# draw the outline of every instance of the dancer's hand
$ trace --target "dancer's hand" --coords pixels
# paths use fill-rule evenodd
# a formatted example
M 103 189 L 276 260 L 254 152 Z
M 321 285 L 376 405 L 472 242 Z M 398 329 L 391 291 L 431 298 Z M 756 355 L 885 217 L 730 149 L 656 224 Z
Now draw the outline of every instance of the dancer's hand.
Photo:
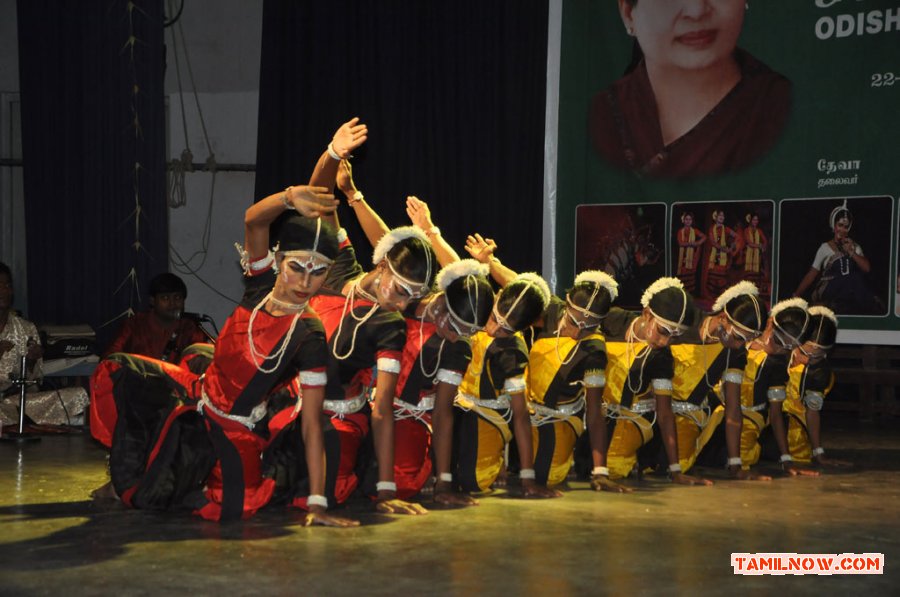
M 338 205 L 338 201 L 334 197 L 325 187 L 304 186 L 294 186 L 288 187 L 285 191 L 285 197 L 298 212 L 307 217 L 317 217 L 334 212 Z
M 406 203 L 406 211 L 413 225 L 423 231 L 426 231 L 434 227 L 431 217 L 430 209 L 427 203 L 414 196 L 408 196 Z
M 394 492 L 379 492 L 379 496 L 375 507 L 377 512 L 388 514 L 397 514 L 424 515 L 429 512 L 419 504 L 407 502 L 396 498 Z M 382 493 L 390 493 L 390 497 L 382 497 Z
M 695 476 L 690 475 L 680 472 L 675 472 L 670 474 L 671 483 L 694 486 L 695 485 L 712 486 L 713 482 L 710 480 Z
M 311 506 L 304 520 L 303 525 L 307 527 L 316 525 L 345 528 L 350 527 L 356 527 L 360 525 L 359 521 L 328 514 L 326 510 L 320 506 Z
M 547 486 L 538 484 L 532 480 L 522 480 L 523 494 L 524 498 L 532 498 L 541 499 L 562 497 L 562 493 L 560 491 L 549 488 Z
M 782 469 L 786 476 L 819 476 L 819 471 L 801 466 L 791 461 L 789 461 L 782 463 Z
M 465 249 L 473 258 L 482 263 L 488 264 L 497 248 L 497 246 L 493 239 L 485 239 L 478 232 L 467 237 Z
M 347 159 L 351 157 L 352 151 L 362 145 L 367 139 L 367 125 L 359 123 L 359 118 L 355 117 L 343 124 L 334 134 L 331 144 L 332 150 L 343 159 Z
M 348 199 L 352 199 L 357 191 L 358 190 L 353 179 L 351 163 L 346 159 L 341 161 L 338 170 L 336 178 L 336 185 L 340 190 Z
M 29 341 L 26 353 L 26 358 L 28 362 L 32 364 L 36 361 L 42 357 L 43 352 L 41 344 L 37 342 L 30 338 Z
M 604 491 L 616 493 L 631 493 L 632 489 L 610 480 L 606 475 L 594 475 L 591 480 L 591 488 L 596 491 Z
M 466 493 L 456 491 L 451 487 L 449 483 L 438 481 L 435 486 L 434 491 L 433 500 L 437 503 L 445 505 L 460 506 L 476 506 L 480 503 L 474 498 Z
M 732 479 L 739 480 L 764 481 L 770 481 L 772 480 L 771 476 L 763 475 L 750 470 L 745 470 L 740 465 L 728 466 L 728 471 L 729 475 Z

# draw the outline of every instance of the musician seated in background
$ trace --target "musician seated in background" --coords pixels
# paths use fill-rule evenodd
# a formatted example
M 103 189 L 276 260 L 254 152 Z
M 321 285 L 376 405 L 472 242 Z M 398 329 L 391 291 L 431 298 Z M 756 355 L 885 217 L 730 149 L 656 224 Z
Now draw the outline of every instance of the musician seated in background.
M 41 357 L 42 353 L 37 330 L 35 325 L 19 316 L 13 308 L 13 285 L 11 269 L 5 264 L 0 262 L 0 394 L 18 393 L 18 387 L 12 386 L 10 375 L 18 377 L 20 373 L 22 355 L 26 356 L 26 378 L 33 380 L 42 378 Z
M 150 309 L 136 314 L 125 321 L 115 338 L 103 353 L 103 359 L 115 352 L 131 353 L 171 362 L 178 362 L 182 351 L 190 345 L 199 342 L 208 342 L 207 337 L 193 319 L 183 318 L 187 289 L 183 281 L 173 273 L 162 273 L 153 278 L 149 284 Z

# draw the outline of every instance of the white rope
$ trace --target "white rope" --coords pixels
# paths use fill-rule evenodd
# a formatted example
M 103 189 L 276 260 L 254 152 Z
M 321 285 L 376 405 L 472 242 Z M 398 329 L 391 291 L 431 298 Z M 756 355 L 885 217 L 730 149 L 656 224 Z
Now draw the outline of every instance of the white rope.
M 261 308 L 272 296 L 272 291 L 255 306 L 251 314 L 248 324 L 248 329 L 247 333 L 249 346 L 252 358 L 256 367 L 259 372 L 267 374 L 277 371 L 281 365 L 284 356 L 291 340 L 297 324 L 300 318 L 300 313 L 294 315 L 289 329 L 281 345 L 276 351 L 269 355 L 259 351 L 256 347 L 253 337 L 253 326 L 256 316 Z M 275 360 L 274 366 L 270 369 L 264 368 L 263 362 Z
M 373 304 L 372 308 L 363 316 L 359 318 L 354 314 L 352 305 L 354 301 L 357 291 L 364 295 L 369 294 L 360 288 L 361 279 L 352 284 L 343 305 L 339 324 L 334 337 L 334 344 L 332 348 L 332 353 L 335 358 L 342 361 L 350 357 L 355 350 L 355 344 L 359 328 L 374 315 L 375 311 L 380 307 L 376 300 Z M 338 344 L 341 334 L 345 317 L 348 311 L 348 305 L 350 315 L 357 323 L 353 328 L 350 347 L 348 351 L 343 355 L 338 355 Z
M 635 355 L 633 346 L 635 336 L 634 327 L 639 318 L 635 318 L 632 322 L 626 334 L 626 361 L 629 362 L 628 369 L 626 375 L 626 385 L 631 391 L 633 396 L 637 396 L 643 385 L 643 375 L 645 366 L 649 358 L 651 350 L 648 344 L 643 353 L 643 358 L 639 370 L 638 388 L 636 389 L 632 386 L 630 373 L 633 362 L 639 358 L 639 355 Z
M 555 345 L 556 354 L 562 367 L 570 363 L 573 359 L 579 348 L 581 343 L 581 339 L 577 340 L 575 345 L 564 360 L 560 353 L 560 347 L 561 331 L 564 324 L 564 319 L 560 319 L 556 332 L 556 347 Z

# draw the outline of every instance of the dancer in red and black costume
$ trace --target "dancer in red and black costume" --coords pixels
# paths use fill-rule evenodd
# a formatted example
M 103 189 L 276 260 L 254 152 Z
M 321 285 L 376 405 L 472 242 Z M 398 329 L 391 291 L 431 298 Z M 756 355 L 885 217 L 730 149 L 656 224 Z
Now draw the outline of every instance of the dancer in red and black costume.
M 407 212 L 413 224 L 428 237 L 442 267 L 436 278 L 438 290 L 411 304 L 402 312 L 407 325 L 406 342 L 401 357 L 401 367 L 394 398 L 395 439 L 394 472 L 398 498 L 406 499 L 421 491 L 431 476 L 435 477 L 434 502 L 451 505 L 476 505 L 477 501 L 468 494 L 457 491 L 451 474 L 454 420 L 453 404 L 460 383 L 472 357 L 470 336 L 482 330 L 490 317 L 495 294 L 487 278 L 488 268 L 472 260 L 462 260 L 443 238 L 431 219 L 429 206 L 415 197 L 407 197 Z M 349 161 L 344 160 L 337 173 L 337 186 L 347 198 L 369 241 L 375 246 L 390 230 L 355 185 Z M 433 464 L 438 474 L 432 475 Z
M 344 502 L 358 486 L 361 473 L 370 463 L 359 457 L 372 425 L 375 457 L 378 463 L 378 510 L 389 513 L 423 513 L 421 506 L 397 499 L 397 488 L 394 478 L 394 438 L 393 399 L 401 369 L 401 357 L 407 338 L 406 322 L 400 312 L 413 300 L 422 297 L 429 292 L 436 267 L 436 260 L 426 238 L 412 228 L 394 230 L 383 238 L 375 250 L 375 269 L 365 274 L 357 261 L 353 247 L 344 239 L 334 268 L 326 281 L 324 290 L 312 301 L 323 322 L 328 338 L 328 381 L 325 410 L 334 415 L 332 422 L 340 437 L 340 459 L 333 487 L 333 495 L 338 503 Z M 329 461 L 329 476 L 334 470 L 333 463 Z M 368 402 L 370 393 L 374 393 L 371 406 Z
M 271 500 L 281 479 L 300 481 L 280 488 L 284 501 L 305 488 L 309 493 L 310 523 L 346 525 L 350 522 L 326 515 L 324 449 L 321 409 L 324 396 L 326 356 L 324 329 L 306 303 L 321 284 L 338 247 L 336 237 L 321 220 L 292 215 L 282 222 L 277 253 L 254 261 L 254 228 L 267 230 L 273 209 L 285 210 L 278 196 L 269 197 L 248 210 L 245 267 L 249 275 L 244 298 L 223 328 L 210 366 L 202 376 L 162 361 L 120 353 L 113 356 L 122 366 L 112 379 L 119 413 L 109 462 L 113 486 L 125 504 L 139 508 L 164 509 L 188 506 L 205 518 L 217 521 L 250 516 Z M 316 192 L 308 189 L 293 189 L 281 195 L 300 196 Z M 301 464 L 289 471 L 291 461 Z
M 325 495 L 325 427 L 328 421 L 322 417 L 327 349 L 322 325 L 308 306 L 309 299 L 320 288 L 339 250 L 336 234 L 318 216 L 336 207 L 333 197 L 320 187 L 288 187 L 285 191 L 265 198 L 246 211 L 242 263 L 249 280 L 243 300 L 223 327 L 210 366 L 202 376 L 171 364 L 130 355 L 118 355 L 124 365 L 117 374 L 115 392 L 119 414 L 109 463 L 114 490 L 128 506 L 159 509 L 189 507 L 205 518 L 223 520 L 250 516 L 272 499 L 302 501 L 309 511 L 305 523 L 349 526 L 357 523 L 328 515 Z M 365 131 L 342 126 L 332 144 L 341 143 L 348 151 L 365 140 Z M 269 251 L 269 227 L 277 219 L 276 247 Z M 290 212 L 295 209 L 314 219 Z
M 439 503 L 458 505 L 475 505 L 474 499 L 453 489 L 451 472 L 453 425 L 453 403 L 460 383 L 472 357 L 470 336 L 483 328 L 489 318 L 494 298 L 493 291 L 486 277 L 487 269 L 473 260 L 462 260 L 444 267 L 437 276 L 438 291 L 409 306 L 403 313 L 407 327 L 407 339 L 401 358 L 401 370 L 395 392 L 395 457 L 394 472 L 400 498 L 407 498 L 421 491 L 432 474 L 432 438 L 435 464 L 438 470 L 433 499 Z
M 320 293 L 311 303 L 322 320 L 328 339 L 328 381 L 325 406 L 340 439 L 340 456 L 337 464 L 329 451 L 328 474 L 328 490 L 338 503 L 345 502 L 359 485 L 361 475 L 371 462 L 365 449 L 371 425 L 374 456 L 377 463 L 376 510 L 386 513 L 425 514 L 426 510 L 420 505 L 399 500 L 394 474 L 394 435 L 393 402 L 401 365 L 401 355 L 406 343 L 406 323 L 401 313 L 411 302 L 428 295 L 437 269 L 437 261 L 426 235 L 411 227 L 393 229 L 377 243 L 373 256 L 374 269 L 365 273 L 343 229 L 339 231 L 340 251 Z M 341 162 L 350 157 L 350 152 L 331 145 L 318 162 L 311 184 L 333 188 Z M 331 214 L 328 219 L 337 228 L 337 215 Z M 358 118 L 344 124 L 350 127 L 357 126 Z

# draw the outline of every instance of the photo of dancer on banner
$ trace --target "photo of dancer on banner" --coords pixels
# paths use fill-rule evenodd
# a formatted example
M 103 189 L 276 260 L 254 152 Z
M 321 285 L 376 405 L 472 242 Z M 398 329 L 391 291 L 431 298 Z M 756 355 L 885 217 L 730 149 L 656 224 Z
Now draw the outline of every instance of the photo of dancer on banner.
M 791 199 L 780 202 L 779 299 L 795 296 L 807 299 L 810 303 L 824 305 L 840 315 L 888 315 L 889 296 L 895 281 L 890 274 L 891 229 L 894 218 L 892 197 L 869 197 L 808 199 Z
M 745 201 L 674 203 L 672 207 L 671 237 L 672 275 L 679 278 L 701 307 L 708 309 L 724 289 L 742 280 L 749 280 L 756 284 L 768 306 L 771 301 L 771 283 L 772 261 L 770 246 L 773 222 L 774 201 Z
M 652 282 L 665 274 L 665 245 L 666 205 L 659 203 L 638 205 L 628 204 L 580 205 L 576 207 L 576 244 L 575 259 L 577 271 L 603 270 L 619 283 L 617 305 L 627 309 L 641 309 L 640 299 L 644 291 Z

